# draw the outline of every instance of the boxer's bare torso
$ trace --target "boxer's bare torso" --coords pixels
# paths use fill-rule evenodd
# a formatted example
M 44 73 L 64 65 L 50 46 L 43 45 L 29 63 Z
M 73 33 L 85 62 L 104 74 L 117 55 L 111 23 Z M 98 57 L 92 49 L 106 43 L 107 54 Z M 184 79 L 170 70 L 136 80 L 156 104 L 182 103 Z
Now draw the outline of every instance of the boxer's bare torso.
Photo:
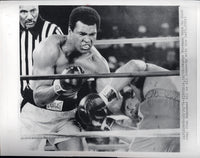
M 84 73 L 90 74 L 99 73 L 105 73 L 110 72 L 107 63 L 94 46 L 91 47 L 91 49 L 84 53 L 79 53 L 78 51 L 74 50 L 73 45 L 68 41 L 67 36 L 59 35 L 53 35 L 46 40 L 35 50 L 34 55 L 34 59 L 35 63 L 34 64 L 33 75 L 42 75 L 61 74 L 64 69 L 70 66 L 79 66 L 83 69 Z M 53 81 L 54 80 L 36 80 L 38 81 L 33 81 L 32 87 L 35 92 L 37 92 L 41 89 L 43 89 L 52 85 Z M 106 85 L 105 79 L 99 79 L 97 82 L 98 87 L 99 91 Z M 50 98 L 50 95 L 46 101 L 47 102 L 52 102 L 57 97 L 52 94 Z

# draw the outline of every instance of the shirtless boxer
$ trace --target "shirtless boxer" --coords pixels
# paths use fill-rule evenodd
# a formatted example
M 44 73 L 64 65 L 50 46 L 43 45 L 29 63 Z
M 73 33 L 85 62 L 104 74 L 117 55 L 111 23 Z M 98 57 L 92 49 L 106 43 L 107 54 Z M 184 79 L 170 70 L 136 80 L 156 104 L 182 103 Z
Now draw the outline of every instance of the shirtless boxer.
M 78 74 L 87 73 L 91 74 L 100 73 L 110 73 L 109 68 L 105 59 L 104 59 L 93 45 L 96 39 L 98 30 L 100 25 L 100 16 L 93 8 L 87 7 L 78 7 L 73 10 L 69 19 L 69 26 L 68 35 L 55 35 L 51 36 L 41 43 L 34 51 L 34 58 L 33 75 L 71 74 Z M 73 119 L 76 111 L 78 93 L 85 81 L 80 79 L 58 79 L 56 80 L 41 80 L 33 81 L 31 85 L 34 96 L 35 106 L 28 104 L 23 108 L 21 116 L 24 127 L 22 130 L 25 134 L 38 133 L 46 133 L 53 132 L 65 134 L 69 132 L 71 133 L 81 131 L 75 124 Z M 82 142 L 80 138 L 72 137 L 73 138 L 52 139 L 48 139 L 48 143 L 54 146 L 54 150 L 64 150 L 73 151 L 83 150 Z M 31 141 L 28 147 L 33 150 L 38 149 L 41 144 L 41 140 L 29 140 Z M 106 83 L 106 80 L 98 79 L 97 81 L 97 92 L 100 92 Z
M 134 112 L 134 108 L 138 106 L 139 108 L 139 112 L 142 116 L 142 120 L 137 127 L 140 129 L 171 129 L 180 127 L 180 114 L 179 110 L 180 96 L 178 88 L 175 86 L 179 85 L 179 77 L 175 76 L 166 76 L 164 77 L 146 77 L 142 90 L 142 92 L 145 100 L 141 101 L 137 96 L 132 100 L 133 104 L 125 104 L 124 111 L 126 115 L 133 119 Z M 95 114 L 106 106 L 112 111 L 116 111 L 115 107 L 109 107 L 109 103 L 117 99 L 118 93 L 122 88 L 130 82 L 134 78 L 113 78 L 109 86 L 108 86 L 98 94 L 91 94 L 82 99 L 85 101 L 81 101 L 81 106 L 78 111 L 79 116 L 85 114 L 90 116 L 90 118 L 95 119 L 94 113 Z M 155 152 L 176 152 L 180 151 L 180 142 L 179 138 L 168 137 L 166 138 L 158 137 L 156 138 L 135 138 L 134 142 L 130 149 L 133 151 L 138 151 L 142 152 L 146 151 Z M 129 72 L 146 71 L 169 71 L 161 67 L 151 64 L 147 64 L 142 61 L 136 60 L 132 60 L 117 70 L 117 73 Z M 111 130 L 128 129 L 130 128 L 124 128 L 117 126 L 112 126 Z M 120 109 L 119 107 L 116 108 Z

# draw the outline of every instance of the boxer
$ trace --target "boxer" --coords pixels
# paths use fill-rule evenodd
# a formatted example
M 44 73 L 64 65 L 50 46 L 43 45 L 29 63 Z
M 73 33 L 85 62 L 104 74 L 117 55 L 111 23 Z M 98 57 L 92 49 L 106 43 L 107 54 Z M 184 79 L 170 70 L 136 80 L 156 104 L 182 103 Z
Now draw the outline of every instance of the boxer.
M 69 26 L 68 35 L 53 35 L 42 41 L 34 51 L 33 56 L 34 60 L 33 71 L 33 75 L 69 74 L 110 73 L 107 61 L 101 56 L 97 49 L 93 46 L 97 36 L 97 32 L 100 25 L 100 16 L 92 7 L 78 7 L 73 9 L 69 18 Z M 21 115 L 23 127 L 22 132 L 31 134 L 35 132 L 38 133 L 40 132 L 45 133 L 51 132 L 60 133 L 76 132 L 80 131 L 79 127 L 75 124 L 74 120 L 78 97 L 80 89 L 86 81 L 82 79 L 58 79 L 54 80 L 36 80 L 31 83 L 31 88 L 33 89 L 33 93 L 35 105 L 28 104 L 23 107 Z M 77 137 L 66 138 L 48 139 L 47 143 L 54 147 L 54 150 L 67 150 L 69 151 L 76 150 L 74 151 L 83 150 L 83 144 L 81 138 Z M 40 139 L 36 140 L 30 140 L 31 142 L 26 146 L 30 149 L 35 150 L 39 148 L 42 143 Z M 100 92 L 105 85 L 107 81 L 102 79 L 97 79 L 96 83 L 97 85 L 97 92 Z
M 180 128 L 180 110 L 179 112 L 180 96 L 179 91 L 177 86 L 180 82 L 179 77 L 175 76 L 164 76 L 160 77 L 147 77 L 145 78 L 141 92 L 144 98 L 142 101 L 140 98 L 135 96 L 132 100 L 132 104 L 124 104 L 124 113 L 128 116 L 133 119 L 135 114 L 135 107 L 138 107 L 140 115 L 142 117 L 142 121 L 138 125 L 138 129 L 165 129 Z M 77 112 L 80 116 L 84 116 L 84 114 L 93 119 L 95 118 L 95 113 L 107 107 L 112 111 L 116 111 L 114 107 L 108 106 L 113 100 L 117 100 L 119 91 L 125 86 L 130 83 L 133 78 L 113 78 L 110 83 L 100 93 L 96 94 L 90 94 L 81 100 L 81 104 Z M 180 139 L 171 137 L 163 138 L 136 138 L 130 149 L 133 151 L 137 151 L 144 152 L 142 151 L 161 152 L 175 152 L 180 151 Z M 156 65 L 137 60 L 131 60 L 126 64 L 119 68 L 116 73 L 127 73 L 142 71 L 169 71 L 165 69 Z M 118 126 L 117 127 L 112 124 L 111 130 L 128 129 L 126 128 L 122 128 Z

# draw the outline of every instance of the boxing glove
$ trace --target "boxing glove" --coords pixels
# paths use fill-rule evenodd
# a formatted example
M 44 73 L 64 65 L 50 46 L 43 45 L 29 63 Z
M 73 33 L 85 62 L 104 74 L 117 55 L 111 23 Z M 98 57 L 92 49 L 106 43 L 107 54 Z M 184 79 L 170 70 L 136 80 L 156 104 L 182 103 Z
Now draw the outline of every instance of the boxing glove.
M 83 80 L 79 78 L 80 79 L 58 79 L 54 80 L 53 86 L 54 88 L 54 92 L 59 95 L 63 95 L 74 96 L 81 87 L 84 81 Z M 63 70 L 62 74 L 64 75 L 69 74 L 83 74 L 84 72 L 81 67 L 77 66 L 71 66 Z
M 119 98 L 118 97 L 117 91 L 109 85 L 105 87 L 99 94 L 93 93 L 90 94 L 86 96 L 80 101 L 79 106 L 81 107 L 85 107 L 83 108 L 87 110 L 86 111 L 93 114 L 98 111 L 100 111 L 104 108 L 111 102 L 115 99 Z
M 101 113 L 102 111 L 106 106 L 106 105 L 99 95 L 95 93 L 92 93 L 86 96 L 81 100 L 77 109 L 77 112 L 78 114 L 85 124 L 86 124 L 90 123 L 89 124 L 94 120 L 96 119 L 95 115 L 98 113 Z
M 77 109 L 77 115 L 80 122 L 80 124 L 86 125 L 87 126 L 92 125 L 92 121 L 95 120 L 100 120 L 104 118 L 107 114 L 105 111 L 107 104 L 117 97 L 117 93 L 112 87 L 108 86 L 106 86 L 99 94 L 93 93 L 90 94 L 81 99 L 81 100 Z
M 108 126 L 106 125 L 107 121 L 106 122 L 104 121 L 107 115 L 109 115 L 109 113 L 106 108 L 103 108 L 99 110 L 91 112 L 87 111 L 84 106 L 79 106 L 77 109 L 77 111 L 75 115 L 76 120 L 82 128 L 88 131 L 92 131 L 107 130 L 107 128 Z

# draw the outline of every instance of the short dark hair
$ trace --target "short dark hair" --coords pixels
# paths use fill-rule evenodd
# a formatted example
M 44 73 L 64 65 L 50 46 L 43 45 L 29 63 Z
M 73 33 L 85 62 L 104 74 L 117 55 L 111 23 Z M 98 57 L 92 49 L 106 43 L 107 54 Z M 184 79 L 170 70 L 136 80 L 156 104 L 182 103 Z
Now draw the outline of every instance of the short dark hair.
M 96 10 L 90 7 L 80 6 L 82 7 L 78 7 L 72 10 L 72 11 L 69 18 L 69 26 L 72 31 L 74 30 L 75 26 L 77 21 L 81 21 L 83 23 L 87 25 L 92 25 L 96 24 L 97 26 L 97 30 L 99 30 L 101 21 L 100 16 Z
M 121 112 L 125 114 L 125 110 L 126 100 L 130 98 L 134 98 L 134 90 L 130 87 L 129 87 L 125 90 L 123 90 L 120 92 L 123 97 L 121 109 Z

